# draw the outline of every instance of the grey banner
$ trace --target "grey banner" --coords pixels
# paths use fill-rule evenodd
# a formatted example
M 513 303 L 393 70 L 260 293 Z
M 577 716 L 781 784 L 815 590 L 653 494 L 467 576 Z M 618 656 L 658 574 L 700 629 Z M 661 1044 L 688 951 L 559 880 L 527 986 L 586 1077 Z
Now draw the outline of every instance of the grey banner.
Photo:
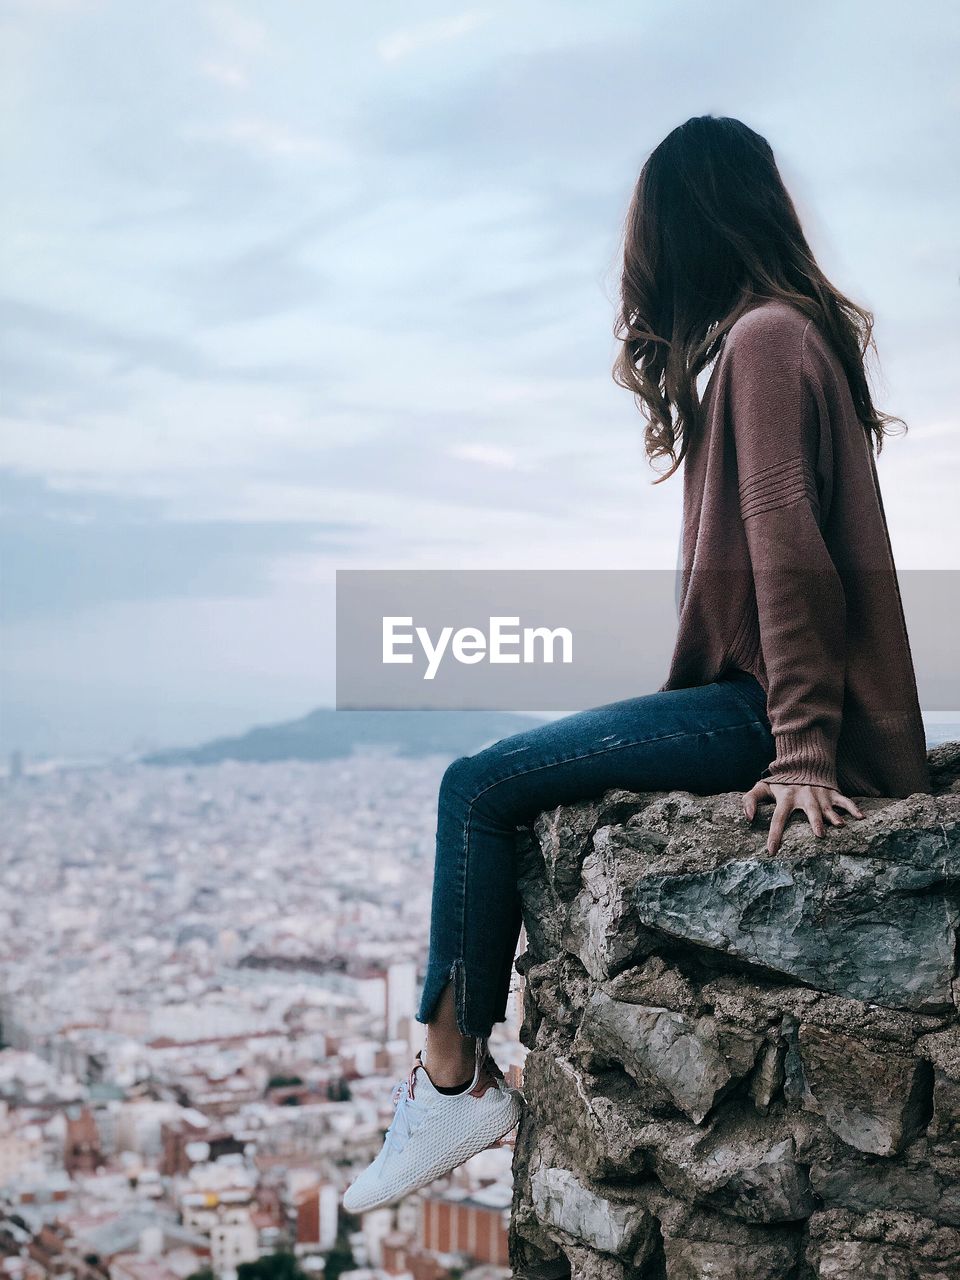
M 337 573 L 337 708 L 437 708 L 564 712 L 655 691 L 666 678 L 677 627 L 677 575 L 672 571 L 470 571 L 448 570 L 400 571 L 345 570 Z M 931 713 L 960 710 L 960 685 L 956 661 L 960 576 L 953 571 L 901 572 L 899 579 L 923 710 Z

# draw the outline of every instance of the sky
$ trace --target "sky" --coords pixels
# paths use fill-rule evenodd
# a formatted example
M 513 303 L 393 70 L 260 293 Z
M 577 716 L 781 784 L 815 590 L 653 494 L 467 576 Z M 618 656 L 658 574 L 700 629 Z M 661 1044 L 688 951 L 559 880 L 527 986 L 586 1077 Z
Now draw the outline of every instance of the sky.
M 832 3 L 523 0 L 477 5 L 290 0 L 130 4 L 125 0 L 5 0 L 0 7 L 2 321 L 0 749 L 73 756 L 187 742 L 301 714 L 334 698 L 333 582 L 337 568 L 671 568 L 676 561 L 681 480 L 652 487 L 636 408 L 610 377 L 620 235 L 629 196 L 645 156 L 678 122 L 706 112 L 740 117 L 770 140 L 819 262 L 840 289 L 874 311 L 881 363 L 873 381 L 878 402 L 911 426 L 883 452 L 879 468 L 899 567 L 960 568 L 958 404 L 958 8 L 952 4 Z

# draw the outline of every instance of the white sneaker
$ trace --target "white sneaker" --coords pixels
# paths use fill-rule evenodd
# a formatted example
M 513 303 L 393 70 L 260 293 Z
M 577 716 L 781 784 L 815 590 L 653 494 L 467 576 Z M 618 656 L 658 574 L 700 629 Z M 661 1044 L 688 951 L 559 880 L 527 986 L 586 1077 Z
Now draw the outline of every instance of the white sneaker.
M 418 1053 L 408 1077 L 397 1084 L 393 1094 L 395 1113 L 380 1153 L 346 1190 L 342 1202 L 345 1209 L 355 1214 L 392 1204 L 446 1174 L 506 1135 L 519 1122 L 519 1093 L 506 1085 L 501 1071 L 488 1054 L 478 1058 L 471 1084 L 458 1094 L 441 1094 L 431 1081 Z

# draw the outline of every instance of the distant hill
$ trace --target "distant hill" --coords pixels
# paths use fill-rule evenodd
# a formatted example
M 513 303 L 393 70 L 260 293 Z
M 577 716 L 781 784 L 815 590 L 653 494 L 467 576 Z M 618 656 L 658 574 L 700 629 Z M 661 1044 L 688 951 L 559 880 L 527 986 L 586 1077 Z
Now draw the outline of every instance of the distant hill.
M 227 760 L 265 762 L 287 760 L 320 760 L 349 756 L 355 749 L 382 748 L 407 756 L 440 755 L 454 757 L 476 751 L 487 743 L 535 726 L 539 721 L 532 717 L 502 712 L 429 710 L 335 710 L 322 707 L 297 720 L 254 728 L 239 737 L 217 739 L 199 746 L 155 751 L 142 757 L 143 762 L 156 765 L 211 764 Z

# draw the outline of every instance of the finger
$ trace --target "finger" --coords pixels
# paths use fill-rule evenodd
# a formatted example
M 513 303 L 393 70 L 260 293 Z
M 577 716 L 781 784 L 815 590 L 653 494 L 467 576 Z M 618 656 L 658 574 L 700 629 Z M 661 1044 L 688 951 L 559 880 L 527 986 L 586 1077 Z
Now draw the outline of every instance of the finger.
M 782 800 L 777 802 L 768 835 L 767 848 L 768 853 L 774 854 L 778 851 L 786 824 L 792 809 L 789 804 Z
M 830 800 L 832 805 L 844 809 L 858 819 L 866 817 L 854 801 L 836 792 L 831 794 Z
M 802 806 L 816 837 L 823 837 L 825 833 L 825 826 L 821 812 L 813 802 Z
M 844 820 L 830 804 L 824 804 L 822 811 L 823 815 L 832 826 L 841 827 L 845 825 Z
M 748 821 L 752 822 L 756 815 L 759 804 L 770 798 L 769 788 L 763 783 L 759 782 L 744 795 L 743 806 Z

